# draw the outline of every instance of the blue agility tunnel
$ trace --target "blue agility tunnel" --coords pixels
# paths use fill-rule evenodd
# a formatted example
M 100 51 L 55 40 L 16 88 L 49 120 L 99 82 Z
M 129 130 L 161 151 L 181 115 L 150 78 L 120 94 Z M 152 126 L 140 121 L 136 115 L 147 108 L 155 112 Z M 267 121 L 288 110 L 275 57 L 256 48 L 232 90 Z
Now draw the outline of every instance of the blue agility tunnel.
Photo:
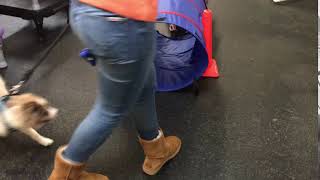
M 155 66 L 157 78 L 157 82 L 156 86 L 158 91 L 175 91 L 187 87 L 200 78 L 204 73 L 208 67 L 208 54 L 206 50 L 206 44 L 204 36 L 204 26 L 202 23 L 202 17 L 206 9 L 206 4 L 204 0 L 159 0 L 157 23 L 164 23 L 176 26 L 183 32 L 183 34 L 175 37 L 170 37 L 157 33 L 157 50 L 155 58 Z M 89 49 L 84 49 L 80 54 L 80 56 L 88 61 L 91 65 L 95 66 L 95 57 L 91 54 Z
M 204 0 L 159 0 L 158 22 L 163 23 L 172 24 L 182 28 L 187 31 L 182 36 L 176 37 L 168 37 L 163 35 L 158 32 L 157 35 L 157 51 L 155 63 L 157 78 L 157 91 L 173 91 L 181 89 L 191 85 L 194 81 L 199 79 L 207 68 L 208 66 L 208 56 L 203 35 L 202 15 L 206 7 Z

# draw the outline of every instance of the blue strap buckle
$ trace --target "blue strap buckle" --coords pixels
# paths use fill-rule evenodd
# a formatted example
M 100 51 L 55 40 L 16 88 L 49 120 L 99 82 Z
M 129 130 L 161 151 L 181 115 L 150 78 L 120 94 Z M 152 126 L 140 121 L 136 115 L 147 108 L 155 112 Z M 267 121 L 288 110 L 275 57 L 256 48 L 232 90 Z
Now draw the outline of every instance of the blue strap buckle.
M 94 66 L 96 65 L 96 59 L 95 57 L 88 48 L 83 49 L 80 53 L 80 57 L 82 58 L 91 65 Z

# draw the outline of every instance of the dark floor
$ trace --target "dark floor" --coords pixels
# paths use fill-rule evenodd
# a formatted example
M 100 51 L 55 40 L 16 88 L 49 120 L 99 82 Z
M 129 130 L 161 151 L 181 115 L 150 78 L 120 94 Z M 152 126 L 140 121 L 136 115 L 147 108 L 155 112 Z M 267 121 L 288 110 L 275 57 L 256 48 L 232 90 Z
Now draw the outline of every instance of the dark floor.
M 199 97 L 194 97 L 190 90 L 172 93 L 162 93 L 157 95 L 158 112 L 162 128 L 169 134 L 178 135 L 183 141 L 183 148 L 178 157 L 167 165 L 157 176 L 151 177 L 144 175 L 141 170 L 143 154 L 136 140 L 131 118 L 116 129 L 111 137 L 89 161 L 89 169 L 106 174 L 113 180 L 254 180 L 315 180 L 317 168 L 317 138 L 316 134 L 317 122 L 317 91 L 316 87 L 317 29 L 316 0 L 303 0 L 284 6 L 276 6 L 269 0 L 212 0 L 208 5 L 215 13 L 214 30 L 215 55 L 220 66 L 221 79 L 207 79 L 200 82 L 201 93 Z M 72 33 L 68 32 L 34 76 L 26 90 L 45 96 L 56 106 L 60 108 L 60 115 L 56 122 L 43 128 L 41 133 L 55 139 L 55 144 L 49 148 L 43 148 L 19 133 L 13 133 L 9 138 L 0 140 L 0 180 L 45 180 L 52 168 L 54 153 L 58 146 L 67 142 L 74 129 L 90 109 L 94 99 L 96 88 L 94 69 L 79 59 L 78 54 L 82 47 Z M 0 16 L 0 26 L 4 26 L 9 32 L 5 41 L 5 53 L 9 63 L 9 69 L 4 73 L 9 85 L 15 83 L 21 76 L 22 72 L 31 67 L 48 43 L 38 44 L 36 33 L 29 24 L 22 20 Z M 64 13 L 47 19 L 45 24 L 49 42 L 55 37 L 65 21 Z

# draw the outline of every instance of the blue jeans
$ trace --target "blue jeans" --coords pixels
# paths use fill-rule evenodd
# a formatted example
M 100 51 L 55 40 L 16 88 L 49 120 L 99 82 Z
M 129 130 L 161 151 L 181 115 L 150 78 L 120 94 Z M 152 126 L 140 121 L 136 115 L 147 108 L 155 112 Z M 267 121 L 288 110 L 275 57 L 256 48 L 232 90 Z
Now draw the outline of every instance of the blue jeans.
M 145 139 L 151 139 L 157 136 L 159 127 L 157 117 L 155 103 L 155 75 L 153 62 L 155 51 L 155 32 L 153 23 L 141 22 L 119 17 L 114 18 L 112 14 L 103 11 L 89 6 L 73 6 L 71 8 L 70 18 L 72 27 L 85 46 L 91 49 L 97 60 L 98 88 L 98 94 L 94 105 L 91 111 L 78 127 L 72 137 L 67 148 L 64 152 L 64 157 L 75 162 L 85 162 L 109 136 L 113 128 L 117 126 L 122 119 L 134 108 L 142 117 L 135 120 L 136 127 L 140 136 Z

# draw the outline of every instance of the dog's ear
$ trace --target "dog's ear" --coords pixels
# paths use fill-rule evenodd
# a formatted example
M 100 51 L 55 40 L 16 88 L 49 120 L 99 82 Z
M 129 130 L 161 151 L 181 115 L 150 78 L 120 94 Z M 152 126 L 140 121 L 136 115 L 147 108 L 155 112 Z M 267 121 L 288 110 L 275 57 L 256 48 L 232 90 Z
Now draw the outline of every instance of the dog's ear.
M 47 116 L 48 114 L 48 112 L 46 108 L 38 103 L 34 101 L 30 101 L 32 102 L 28 102 L 22 105 L 22 110 L 25 112 L 31 113 L 35 113 L 41 116 Z

